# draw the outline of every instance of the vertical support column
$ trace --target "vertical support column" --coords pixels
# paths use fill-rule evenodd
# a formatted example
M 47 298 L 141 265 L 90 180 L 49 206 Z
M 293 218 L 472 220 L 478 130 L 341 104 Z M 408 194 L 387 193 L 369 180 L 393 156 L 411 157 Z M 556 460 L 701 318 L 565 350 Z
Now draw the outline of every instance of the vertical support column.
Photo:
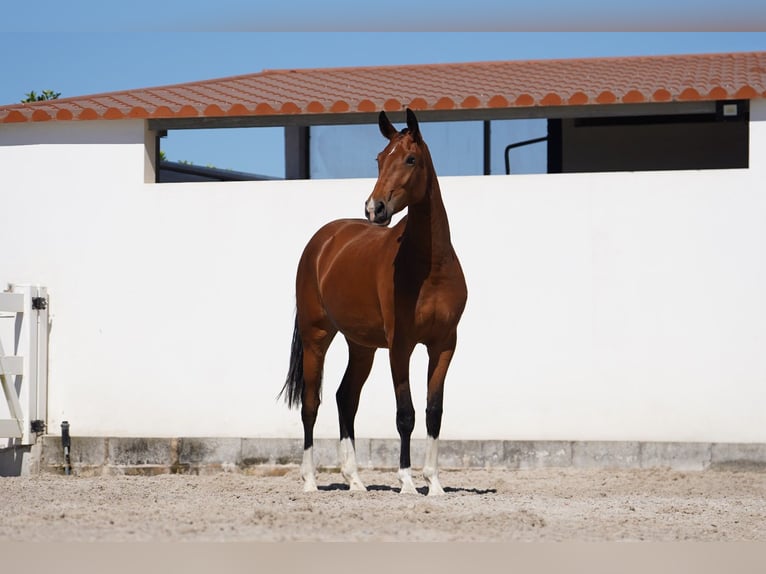
M 309 126 L 287 126 L 284 128 L 285 134 L 285 179 L 310 179 L 310 150 L 309 146 L 310 130 Z
M 564 172 L 563 144 L 563 134 L 562 119 L 550 118 L 548 122 L 547 149 L 547 173 L 560 173 Z
M 483 175 L 491 175 L 491 123 L 488 119 L 483 122 Z
M 19 400 L 23 412 L 21 445 L 35 444 L 36 434 L 32 429 L 33 421 L 40 421 L 44 423 L 47 419 L 47 383 L 48 329 L 48 301 L 47 288 L 28 285 L 13 285 L 10 291 L 24 295 L 24 310 L 16 315 L 15 336 L 15 354 L 23 356 L 24 367 L 19 394 Z
M 37 300 L 44 303 L 36 308 L 36 325 L 31 326 L 35 329 L 36 346 L 37 350 L 36 370 L 37 374 L 37 400 L 35 410 L 31 420 L 37 420 L 42 422 L 47 425 L 48 369 L 48 342 L 49 312 L 49 301 L 47 287 L 36 287 L 37 294 L 36 295 Z
M 156 132 L 149 129 L 147 120 L 144 123 L 144 183 L 159 183 L 160 163 L 159 159 L 160 143 L 160 138 L 165 136 L 167 132 Z

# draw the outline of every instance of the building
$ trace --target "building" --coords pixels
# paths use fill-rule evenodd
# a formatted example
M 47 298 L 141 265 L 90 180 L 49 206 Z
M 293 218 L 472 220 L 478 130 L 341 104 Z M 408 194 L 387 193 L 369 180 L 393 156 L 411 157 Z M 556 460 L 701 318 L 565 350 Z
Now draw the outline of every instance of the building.
M 475 122 L 478 175 L 441 177 L 454 237 L 469 283 L 469 301 L 445 395 L 444 439 L 481 445 L 480 464 L 506 463 L 522 443 L 535 453 L 562 452 L 571 459 L 611 444 L 612 461 L 639 461 L 648 451 L 672 459 L 672 445 L 684 445 L 682 462 L 696 468 L 733 458 L 764 461 L 766 435 L 761 420 L 766 404 L 766 308 L 762 294 L 766 285 L 766 199 L 763 189 L 766 142 L 766 52 L 710 55 L 272 71 L 232 78 L 0 107 L 0 171 L 4 217 L 0 239 L 7 248 L 0 274 L 3 283 L 46 286 L 51 320 L 48 377 L 43 419 L 52 435 L 68 420 L 75 436 L 94 439 L 110 464 L 119 465 L 102 438 L 151 438 L 170 448 L 171 439 L 216 440 L 212 458 L 187 464 L 244 461 L 271 439 L 292 450 L 300 433 L 300 417 L 273 400 L 283 382 L 292 325 L 294 268 L 305 241 L 325 220 L 359 214 L 372 179 L 312 179 L 311 130 L 367 124 L 374 136 L 377 111 L 384 109 L 398 122 L 405 107 L 415 109 L 423 122 Z M 285 180 L 157 184 L 161 136 L 176 129 L 285 126 Z M 497 123 L 522 118 L 545 119 L 545 174 L 485 177 L 498 167 L 493 155 L 518 142 L 497 141 Z M 396 436 L 386 360 L 378 359 L 360 405 L 356 435 L 368 439 L 369 464 L 378 464 L 376 445 Z M 343 347 L 328 359 L 324 393 L 331 393 L 345 362 Z M 329 439 L 336 435 L 334 406 L 325 399 L 316 434 Z M 414 356 L 412 369 L 415 406 L 424 405 L 423 356 Z

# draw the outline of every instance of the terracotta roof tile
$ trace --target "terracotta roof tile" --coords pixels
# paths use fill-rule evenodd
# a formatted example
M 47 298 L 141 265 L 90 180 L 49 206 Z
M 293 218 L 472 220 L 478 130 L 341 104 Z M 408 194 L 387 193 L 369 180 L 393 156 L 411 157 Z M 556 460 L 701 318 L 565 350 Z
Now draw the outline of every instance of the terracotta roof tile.
M 247 75 L 161 87 L 145 88 L 26 104 L 0 105 L 0 123 L 138 118 L 163 118 L 278 115 L 344 114 L 382 110 L 396 111 L 408 106 L 420 110 L 477 109 L 544 106 L 611 104 L 753 98 L 766 98 L 766 52 L 695 55 L 522 61 L 288 70 L 270 70 Z

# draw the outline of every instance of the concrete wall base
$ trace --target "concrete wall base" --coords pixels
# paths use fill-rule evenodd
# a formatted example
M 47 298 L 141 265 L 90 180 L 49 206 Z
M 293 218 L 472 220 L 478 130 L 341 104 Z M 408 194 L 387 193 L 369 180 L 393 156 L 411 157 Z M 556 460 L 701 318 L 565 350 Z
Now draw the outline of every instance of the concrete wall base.
M 445 440 L 440 443 L 439 465 L 441 469 L 498 468 L 517 470 L 547 468 L 608 468 L 631 469 L 664 468 L 689 471 L 728 468 L 766 471 L 766 444 L 650 442 L 511 441 L 493 440 Z M 71 437 L 70 468 L 73 475 L 108 475 L 199 474 L 225 471 L 259 474 L 278 472 L 301 463 L 302 439 L 230 438 L 147 438 Z M 0 450 L 0 475 L 25 475 L 41 473 L 65 474 L 65 462 L 59 436 L 44 436 L 32 447 L 15 447 Z M 356 439 L 358 461 L 361 468 L 395 469 L 398 465 L 399 443 L 398 439 Z M 314 446 L 316 466 L 323 469 L 338 468 L 337 439 L 317 439 Z M 425 455 L 425 440 L 412 440 L 413 467 L 420 468 Z
M 40 439 L 33 445 L 26 445 L 10 446 L 6 448 L 0 448 L 0 476 L 22 476 L 41 473 L 40 460 L 43 445 L 43 441 Z

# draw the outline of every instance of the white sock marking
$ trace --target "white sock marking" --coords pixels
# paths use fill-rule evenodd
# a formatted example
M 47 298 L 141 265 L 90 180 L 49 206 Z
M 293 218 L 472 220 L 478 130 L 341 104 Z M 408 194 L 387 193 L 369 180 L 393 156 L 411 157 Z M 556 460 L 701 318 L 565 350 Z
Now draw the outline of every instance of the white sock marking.
M 301 476 L 304 482 L 304 492 L 312 492 L 318 490 L 316 481 L 315 470 L 313 459 L 313 447 L 309 447 L 303 451 L 303 458 L 301 466 Z
M 343 438 L 339 444 L 339 456 L 342 475 L 349 485 L 350 490 L 358 490 L 362 491 L 366 489 L 358 474 L 358 468 L 353 443 L 350 438 Z
M 444 491 L 438 478 L 438 438 L 428 436 L 427 439 L 425 463 L 424 462 L 423 473 L 429 487 L 428 496 L 443 495 Z
M 411 468 L 400 468 L 398 471 L 398 476 L 401 486 L 401 494 L 418 494 L 413 481 L 412 478 Z

